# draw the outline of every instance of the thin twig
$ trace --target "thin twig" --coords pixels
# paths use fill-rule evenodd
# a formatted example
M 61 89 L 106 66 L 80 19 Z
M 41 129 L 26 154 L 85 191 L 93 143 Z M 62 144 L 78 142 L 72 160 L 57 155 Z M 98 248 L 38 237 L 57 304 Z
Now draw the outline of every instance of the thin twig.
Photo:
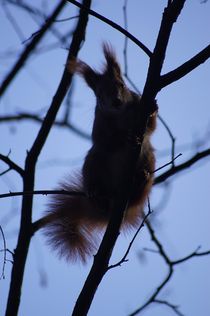
M 171 71 L 166 74 L 161 76 L 160 81 L 160 89 L 161 89 L 180 79 L 185 76 L 193 70 L 199 66 L 203 63 L 209 58 L 210 58 L 210 44 L 193 57 L 177 68 Z
M 169 127 L 163 118 L 159 115 L 158 116 L 158 117 L 160 121 L 163 125 L 168 133 L 169 136 L 171 140 L 171 157 L 172 165 L 174 168 L 174 164 L 175 158 L 174 160 L 175 154 L 175 143 L 176 139 L 173 135 L 170 128 Z
M 0 116 L 0 122 L 8 122 L 21 121 L 30 120 L 39 123 L 43 123 L 44 119 L 42 118 L 37 114 L 33 114 L 22 112 L 15 115 Z M 72 124 L 65 119 L 65 120 L 62 120 L 56 121 L 52 124 L 57 127 L 62 127 L 70 129 L 72 131 L 79 136 L 84 137 L 82 138 L 90 140 L 90 135 L 84 132 L 77 127 Z
M 2 272 L 0 278 L 1 280 L 2 278 L 5 279 L 5 268 L 7 260 L 6 255 L 7 250 L 6 241 L 3 230 L 0 224 L 0 231 L 2 236 L 3 242 L 3 248 L 4 256 L 3 263 Z
M 42 195 L 50 195 L 54 194 L 59 195 L 64 195 L 81 196 L 85 196 L 85 193 L 81 192 L 72 191 L 60 190 L 37 190 L 33 191 L 29 191 L 11 192 L 3 194 L 0 194 L 0 198 L 5 198 L 17 196 L 25 196 Z
M 165 300 L 156 299 L 152 302 L 155 303 L 162 304 L 167 306 L 172 309 L 172 312 L 173 310 L 175 314 L 176 312 L 176 315 L 180 316 L 184 316 L 184 314 L 183 314 L 178 310 L 179 306 L 172 304 Z
M 129 245 L 124 255 L 120 261 L 115 264 L 109 266 L 108 269 L 109 270 L 116 267 L 121 265 L 123 263 L 127 261 L 128 261 L 127 257 L 134 242 L 140 231 L 144 226 L 144 225 L 151 213 L 151 210 L 149 209 L 148 213 L 145 215 L 139 227 L 133 237 L 129 244 Z
M 176 265 L 184 262 L 192 258 L 197 257 L 203 256 L 210 255 L 210 250 L 202 252 L 198 252 L 198 250 L 202 247 L 198 246 L 200 247 L 197 247 L 195 251 L 194 251 L 190 254 L 182 258 L 177 260 L 173 260 L 172 263 L 174 265 Z
M 166 284 L 167 284 L 171 277 L 173 273 L 173 268 L 171 267 L 168 272 L 168 273 L 162 282 L 157 288 L 151 296 L 142 306 L 138 308 L 127 316 L 134 316 L 141 313 L 139 312 L 141 312 L 152 303 L 153 303 L 159 293 Z
M 24 50 L 15 64 L 9 72 L 3 81 L 0 87 L 0 97 L 3 95 L 10 84 L 20 70 L 26 62 L 26 61 L 34 50 L 35 48 L 48 30 L 49 29 L 56 18 L 60 13 L 66 4 L 66 1 L 62 0 L 58 4 L 53 12 L 46 21 L 39 32 L 38 33 L 25 48 Z
M 134 36 L 119 25 L 111 20 L 105 17 L 91 9 L 87 9 L 86 7 L 82 6 L 82 4 L 74 0 L 66 0 L 70 3 L 71 3 L 80 8 L 83 7 L 89 14 L 93 16 L 117 30 L 123 34 L 127 37 L 139 47 L 150 57 L 152 54 L 152 52 L 140 41 Z
M 21 290 L 25 268 L 26 261 L 31 239 L 33 234 L 32 227 L 32 216 L 33 196 L 23 196 L 21 214 L 21 222 L 17 245 L 14 256 L 14 263 L 12 269 L 11 280 L 6 312 L 6 316 L 16 316 L 18 313 L 21 295 Z M 43 148 L 47 138 L 55 120 L 56 116 L 65 97 L 72 80 L 72 74 L 68 72 L 65 67 L 60 82 L 53 98 L 52 102 L 43 122 L 43 123 L 33 144 L 27 155 L 25 163 L 25 171 L 23 187 L 23 191 L 33 191 L 34 187 L 36 164 L 39 156 Z M 77 57 L 79 51 L 84 40 L 86 28 L 88 20 L 88 16 L 87 12 L 81 9 L 80 12 L 80 16 L 75 29 L 69 49 L 66 62 Z M 59 2 L 57 9 L 61 6 L 61 9 L 67 2 L 63 0 Z M 82 0 L 87 6 L 91 6 L 91 0 Z M 57 15 L 55 16 L 51 16 L 51 18 L 55 19 Z
M 158 184 L 163 182 L 170 177 L 178 173 L 179 172 L 187 169 L 195 163 L 206 157 L 208 157 L 210 154 L 210 148 L 208 149 L 196 154 L 191 158 L 185 162 L 172 168 L 165 172 L 161 175 L 155 178 L 154 184 Z
M 153 293 L 142 306 L 138 308 L 128 316 L 133 316 L 138 314 L 141 312 L 152 303 L 155 303 L 164 304 L 172 308 L 175 313 L 180 316 L 184 315 L 178 310 L 178 306 L 172 304 L 167 301 L 163 300 L 157 299 L 157 297 L 161 291 L 170 280 L 175 271 L 174 268 L 176 265 L 187 261 L 192 258 L 202 256 L 210 255 L 210 250 L 202 252 L 198 252 L 199 248 L 201 247 L 197 247 L 195 251 L 194 251 L 190 254 L 180 259 L 176 260 L 171 260 L 170 258 L 164 249 L 163 245 L 161 243 L 157 237 L 149 221 L 146 221 L 146 224 L 153 242 L 154 242 L 157 248 L 157 252 L 156 250 L 146 249 L 148 251 L 156 253 L 159 253 L 162 258 L 163 258 L 165 262 L 168 267 L 168 272 L 166 276 L 157 288 Z
M 174 161 L 181 156 L 182 156 L 182 153 L 180 153 L 176 156 L 169 162 L 160 167 L 159 167 L 156 169 L 155 169 L 153 173 L 154 173 L 170 165 L 172 165 L 172 169 L 174 165 Z
M 9 167 L 10 168 L 6 171 L 13 170 L 15 170 L 17 172 L 23 177 L 24 175 L 24 170 L 15 163 L 9 158 L 9 155 L 6 156 L 2 154 L 0 154 L 0 160 L 1 160 L 6 163 Z
M 4 1 L 3 0 L 2 7 L 4 10 L 5 14 L 7 18 L 11 24 L 13 28 L 13 29 L 21 41 L 23 41 L 24 37 L 24 35 L 16 20 L 10 11 L 6 2 Z
M 165 260 L 166 264 L 171 265 L 171 261 L 167 254 L 166 253 L 162 245 L 156 236 L 155 233 L 154 229 L 152 227 L 151 223 L 148 221 L 146 221 L 146 225 L 150 234 L 152 240 L 155 244 L 157 247 L 160 254 L 164 260 Z

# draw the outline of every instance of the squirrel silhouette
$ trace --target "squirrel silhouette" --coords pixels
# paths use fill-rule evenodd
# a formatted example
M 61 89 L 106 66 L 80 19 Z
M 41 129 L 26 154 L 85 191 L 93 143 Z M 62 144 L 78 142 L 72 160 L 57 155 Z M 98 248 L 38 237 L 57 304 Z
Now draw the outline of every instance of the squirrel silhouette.
M 79 73 L 94 92 L 96 99 L 95 115 L 92 132 L 92 146 L 87 154 L 80 174 L 65 180 L 59 185 L 58 189 L 73 192 L 83 192 L 83 195 L 66 195 L 59 194 L 51 196 L 47 214 L 37 222 L 38 228 L 43 228 L 47 237 L 49 244 L 58 252 L 59 256 L 64 257 L 68 260 L 86 262 L 87 258 L 96 253 L 101 238 L 101 234 L 110 219 L 111 201 L 120 194 L 125 172 L 130 172 L 130 153 L 128 143 L 133 140 L 132 133 L 133 127 L 136 123 L 136 114 L 139 108 L 141 95 L 136 94 L 127 87 L 123 79 L 122 73 L 113 48 L 109 44 L 104 44 L 103 49 L 105 60 L 105 65 L 101 72 L 97 72 L 85 63 L 79 60 L 73 61 L 67 66 L 70 72 Z M 144 205 L 153 184 L 153 174 L 155 166 L 154 150 L 150 142 L 150 137 L 156 126 L 157 109 L 149 118 L 140 153 L 138 159 L 128 206 L 122 225 L 122 229 L 127 230 L 138 225 L 142 218 Z

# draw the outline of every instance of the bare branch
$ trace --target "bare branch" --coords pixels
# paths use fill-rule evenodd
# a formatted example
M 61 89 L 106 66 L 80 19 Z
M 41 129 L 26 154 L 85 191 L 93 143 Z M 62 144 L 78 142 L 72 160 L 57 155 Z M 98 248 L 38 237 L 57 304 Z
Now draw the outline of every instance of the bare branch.
M 166 284 L 167 284 L 171 277 L 173 273 L 173 269 L 171 266 L 168 272 L 168 273 L 162 282 L 154 292 L 151 296 L 142 306 L 138 308 L 133 312 L 128 315 L 129 316 L 134 316 L 138 314 L 144 310 L 146 308 L 152 303 L 153 303 L 159 293 Z
M 0 159 L 8 165 L 9 167 L 8 171 L 10 170 L 14 170 L 19 173 L 23 178 L 24 174 L 24 170 L 15 163 L 7 156 L 0 154 Z
M 9 293 L 6 312 L 6 316 L 17 316 L 20 301 L 21 291 L 26 260 L 32 235 L 33 235 L 32 214 L 33 196 L 23 196 L 22 204 L 20 232 L 19 233 L 18 241 L 14 256 L 14 262 L 12 271 L 10 288 Z M 49 109 L 38 134 L 31 149 L 28 153 L 25 163 L 25 171 L 23 187 L 23 191 L 33 191 L 36 165 L 37 160 L 52 127 L 58 111 L 72 81 L 72 74 L 68 72 L 66 68 L 65 68 L 60 82 Z M 68 54 L 67 61 L 76 58 L 81 46 L 82 41 L 84 40 L 85 32 L 88 20 L 88 15 L 85 11 L 81 9 L 79 19 L 73 35 Z M 85 6 L 90 6 L 92 0 L 84 0 Z M 66 1 L 60 1 L 58 8 L 62 9 Z M 55 19 L 55 16 L 50 18 Z
M 165 260 L 166 264 L 171 265 L 171 261 L 165 251 L 162 245 L 156 236 L 154 230 L 151 225 L 149 221 L 146 221 L 146 225 L 150 234 L 152 240 L 155 244 L 157 247 L 160 254 L 164 260 Z
M 186 0 L 175 0 L 168 4 L 164 11 L 157 39 L 155 46 L 154 51 L 151 57 L 147 76 L 146 83 L 143 91 L 142 98 L 147 105 L 149 100 L 154 100 L 156 96 L 160 89 L 159 81 L 162 68 L 165 57 L 167 47 L 172 28 L 177 19 L 181 12 Z
M 165 128 L 171 140 L 171 156 L 172 166 L 174 166 L 175 148 L 175 142 L 176 140 L 172 133 L 170 128 L 169 127 L 166 123 L 164 119 L 159 115 L 158 116 L 158 117 L 161 122 Z
M 44 119 L 42 118 L 37 114 L 33 114 L 22 112 L 16 115 L 12 115 L 0 116 L 0 122 L 8 122 L 21 121 L 30 120 L 39 123 L 43 123 Z M 52 124 L 58 127 L 63 127 L 67 128 L 71 131 L 72 131 L 79 136 L 89 140 L 90 139 L 90 135 L 84 132 L 77 127 L 75 126 L 71 123 L 65 120 L 59 120 L 61 121 L 56 121 Z
M 174 161 L 182 155 L 181 153 L 176 156 L 169 162 L 158 168 L 154 170 L 154 173 L 170 165 L 174 166 Z
M 204 158 L 210 155 L 210 148 L 208 149 L 196 154 L 191 158 L 185 162 L 177 166 L 175 166 L 170 169 L 161 175 L 155 178 L 154 184 L 158 184 L 161 183 L 170 177 L 176 174 L 181 171 L 185 170 L 203 158 Z
M 175 313 L 179 316 L 185 316 L 178 310 L 179 306 L 172 304 L 165 300 L 162 300 L 156 299 L 152 302 L 159 304 L 162 304 L 167 306 L 172 309 L 173 312 L 174 310 L 174 314 Z
M 18 36 L 21 41 L 23 41 L 24 37 L 23 33 L 16 20 L 11 13 L 6 3 L 7 2 L 3 2 L 3 5 L 2 6 L 6 15 L 7 18 L 10 22 L 14 30 Z
M 25 196 L 42 195 L 50 195 L 54 194 L 59 195 L 68 195 L 81 196 L 85 196 L 85 193 L 83 192 L 68 191 L 64 190 L 37 190 L 33 191 L 29 191 L 11 192 L 3 194 L 0 194 L 0 198 L 5 198 L 17 196 Z
M 167 301 L 161 300 L 157 298 L 157 297 L 161 291 L 166 285 L 170 280 L 175 271 L 174 270 L 174 266 L 181 263 L 185 262 L 194 257 L 210 255 L 210 250 L 203 252 L 199 252 L 197 251 L 201 248 L 199 247 L 189 255 L 177 260 L 171 260 L 170 258 L 164 249 L 163 245 L 161 243 L 157 237 L 153 228 L 151 224 L 147 219 L 146 224 L 148 229 L 152 240 L 156 246 L 158 251 L 154 250 L 146 249 L 146 250 L 151 252 L 158 253 L 162 257 L 166 264 L 168 268 L 168 272 L 166 276 L 157 288 L 141 307 L 137 308 L 133 313 L 129 314 L 129 316 L 133 316 L 138 314 L 151 304 L 154 303 L 164 304 L 172 308 L 177 315 L 183 316 L 181 312 L 179 311 L 177 306 L 172 304 Z
M 27 60 L 30 55 L 48 30 L 56 18 L 60 13 L 64 7 L 66 3 L 67 2 L 63 0 L 61 1 L 60 1 L 55 9 L 51 15 L 47 20 L 38 33 L 33 38 L 29 44 L 27 45 L 19 58 L 2 83 L 0 87 L 0 98 L 4 94 L 9 85 L 15 77 Z
M 3 230 L 0 224 L 0 231 L 2 236 L 3 242 L 3 248 L 4 256 L 3 263 L 2 272 L 0 278 L 1 279 L 3 278 L 4 280 L 5 276 L 5 268 L 7 260 L 6 258 L 6 254 L 7 250 L 6 241 Z
M 210 45 L 209 45 L 201 51 L 196 55 L 186 62 L 177 68 L 164 75 L 161 76 L 160 81 L 160 89 L 180 79 L 202 64 L 203 63 L 210 57 Z
M 130 33 L 119 25 L 111 20 L 103 16 L 91 9 L 88 9 L 83 6 L 84 9 L 87 10 L 88 13 L 93 16 L 105 23 L 117 30 L 123 34 L 127 37 L 139 47 L 150 57 L 152 54 L 150 50 L 141 42 L 135 37 Z M 82 7 L 82 4 L 74 0 L 66 0 L 70 3 L 71 3 L 80 8 Z
M 172 264 L 175 265 L 182 263 L 192 258 L 197 257 L 203 256 L 210 255 L 210 250 L 202 252 L 198 252 L 198 250 L 202 247 L 199 247 L 201 246 L 197 247 L 197 249 L 187 256 L 177 260 L 172 261 Z
M 128 56 L 127 52 L 128 48 L 128 39 L 125 35 L 123 54 L 124 58 L 124 75 L 125 77 L 136 93 L 141 94 L 140 91 L 135 84 L 131 79 L 129 76 L 128 71 Z M 158 118 L 166 130 L 169 135 L 172 144 L 171 151 L 171 160 L 172 166 L 174 166 L 175 148 L 175 138 L 172 133 L 169 127 L 163 118 L 158 113 Z M 128 0 L 126 0 L 124 1 L 123 10 L 124 23 L 124 27 L 127 31 L 128 26 L 127 17 L 127 8 Z
M 154 51 L 150 59 L 150 63 L 147 78 L 140 103 L 139 108 L 139 112 L 136 119 L 138 125 L 134 127 L 134 135 L 138 136 L 140 141 L 136 145 L 136 147 L 132 146 L 132 156 L 130 161 L 131 169 L 128 175 L 125 176 L 124 182 L 124 186 L 121 190 L 119 197 L 112 201 L 111 213 L 110 220 L 98 251 L 94 259 L 92 267 L 78 298 L 72 314 L 71 316 L 86 315 L 89 309 L 94 296 L 99 284 L 107 271 L 108 266 L 112 251 L 118 237 L 123 217 L 128 205 L 130 188 L 132 183 L 135 166 L 141 150 L 141 145 L 146 128 L 148 119 L 151 113 L 157 110 L 156 104 L 154 101 L 158 91 L 158 81 L 162 67 L 168 42 L 172 27 L 180 13 L 185 2 L 184 0 L 174 0 L 169 7 L 165 9 L 162 20 L 159 33 Z M 167 278 L 163 283 L 161 289 L 167 281 Z M 77 1 L 69 1 L 75 3 Z
M 144 225 L 151 213 L 151 210 L 149 209 L 148 213 L 145 215 L 139 227 L 133 237 L 124 255 L 120 261 L 115 264 L 109 266 L 108 269 L 109 270 L 116 267 L 121 265 L 123 263 L 127 261 L 128 261 L 127 257 L 134 242 L 140 231 L 144 226 Z

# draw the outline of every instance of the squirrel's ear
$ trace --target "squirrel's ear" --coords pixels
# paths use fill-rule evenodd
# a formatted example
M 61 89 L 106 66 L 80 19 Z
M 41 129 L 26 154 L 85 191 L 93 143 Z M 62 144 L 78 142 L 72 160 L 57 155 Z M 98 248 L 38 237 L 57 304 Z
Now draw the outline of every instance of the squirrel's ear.
M 95 92 L 96 92 L 96 89 L 97 85 L 100 75 L 96 72 L 89 66 L 87 64 L 80 60 L 75 60 L 68 63 L 68 70 L 72 73 L 77 73 L 81 75 L 85 80 L 89 87 Z
M 117 61 L 116 55 L 112 47 L 112 46 L 107 43 L 103 43 L 103 50 L 107 65 L 106 66 L 106 71 L 111 74 L 120 77 L 122 77 L 120 66 L 118 62 Z

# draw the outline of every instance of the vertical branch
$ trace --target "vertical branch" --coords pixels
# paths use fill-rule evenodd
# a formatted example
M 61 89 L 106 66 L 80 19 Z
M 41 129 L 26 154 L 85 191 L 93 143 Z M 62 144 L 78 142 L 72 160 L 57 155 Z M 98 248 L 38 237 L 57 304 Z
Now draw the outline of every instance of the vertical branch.
M 125 67 L 124 74 L 126 77 L 128 72 L 127 57 L 127 49 L 128 43 L 128 39 L 125 35 L 124 43 L 124 47 L 123 51 L 124 57 L 124 65 Z M 123 9 L 124 25 L 125 30 L 127 31 L 128 27 L 127 18 L 127 6 L 128 0 L 125 0 L 124 2 Z
M 7 259 L 6 258 L 6 254 L 7 250 L 6 241 L 3 230 L 0 224 L 0 231 L 2 236 L 3 242 L 3 258 L 4 256 L 3 263 L 2 272 L 0 277 L 0 281 L 3 277 L 4 280 L 5 276 L 5 268 Z
M 161 88 L 159 84 L 161 76 L 160 76 L 163 64 L 168 43 L 173 25 L 176 21 L 183 7 L 186 0 L 175 0 L 171 2 L 168 0 L 168 5 L 165 9 L 163 15 L 162 20 L 157 39 L 155 47 L 151 59 L 150 57 L 150 62 L 146 82 L 143 93 L 142 98 L 145 99 L 143 103 L 146 101 L 150 101 L 154 100 L 157 94 Z
M 136 93 L 140 94 L 140 91 L 131 79 L 128 74 L 128 57 L 127 53 L 128 47 L 128 38 L 125 36 L 123 52 L 124 58 L 124 75 Z M 162 117 L 158 113 L 158 118 L 165 128 L 171 140 L 171 156 L 172 166 L 174 167 L 175 148 L 175 142 L 176 140 L 172 133 L 170 129 Z M 128 0 L 125 0 L 124 3 L 123 8 L 124 26 L 124 27 L 126 31 L 128 30 L 127 11 Z M 168 1 L 168 5 L 170 4 Z
M 128 74 L 128 56 L 127 52 L 128 48 L 128 40 L 127 36 L 125 36 L 124 43 L 123 53 L 124 57 L 124 75 L 127 80 L 130 84 L 136 93 L 140 94 L 140 92 L 136 85 L 134 83 L 131 79 Z M 125 0 L 123 7 L 124 26 L 124 28 L 127 32 L 128 30 L 127 11 L 128 1 L 128 0 Z
M 175 165 L 174 163 L 175 159 L 174 160 L 175 156 L 175 145 L 176 139 L 173 135 L 169 127 L 164 120 L 159 114 L 158 117 L 161 122 L 165 128 L 168 133 L 169 136 L 171 140 L 171 155 L 172 167 L 176 166 Z
M 14 262 L 12 271 L 10 288 L 7 305 L 6 316 L 17 316 L 21 295 L 21 289 L 23 280 L 25 265 L 26 261 L 31 238 L 33 234 L 31 218 L 32 216 L 32 212 L 33 196 L 24 196 L 22 201 L 21 222 L 17 245 L 14 256 Z M 36 164 L 38 157 L 44 145 L 59 109 L 71 83 L 72 75 L 65 69 L 59 85 L 43 123 L 31 149 L 28 153 L 25 163 L 25 171 L 23 179 L 23 191 L 28 191 L 33 190 Z M 74 32 L 67 59 L 68 60 L 76 57 L 83 41 L 85 37 L 85 32 L 88 19 L 88 13 L 82 9 L 80 11 L 80 16 L 76 28 Z M 83 3 L 90 8 L 91 0 L 84 0 Z
M 163 16 L 155 48 L 150 60 L 147 78 L 139 107 L 139 115 L 137 119 L 138 124 L 135 131 L 140 141 L 136 146 L 129 144 L 127 145 L 133 147 L 128 149 L 131 153 L 130 162 L 131 169 L 129 173 L 124 175 L 124 186 L 119 195 L 112 202 L 113 204 L 110 211 L 111 217 L 98 252 L 94 258 L 94 261 L 92 267 L 81 292 L 78 298 L 72 314 L 74 316 L 85 316 L 88 312 L 96 291 L 103 277 L 107 271 L 109 262 L 113 249 L 118 237 L 125 210 L 126 210 L 132 185 L 133 177 L 137 160 L 141 149 L 141 145 L 146 128 L 149 116 L 155 109 L 154 100 L 159 90 L 159 80 L 162 67 L 168 42 L 173 24 L 176 20 L 180 13 L 185 1 L 183 0 L 174 0 L 165 10 Z

